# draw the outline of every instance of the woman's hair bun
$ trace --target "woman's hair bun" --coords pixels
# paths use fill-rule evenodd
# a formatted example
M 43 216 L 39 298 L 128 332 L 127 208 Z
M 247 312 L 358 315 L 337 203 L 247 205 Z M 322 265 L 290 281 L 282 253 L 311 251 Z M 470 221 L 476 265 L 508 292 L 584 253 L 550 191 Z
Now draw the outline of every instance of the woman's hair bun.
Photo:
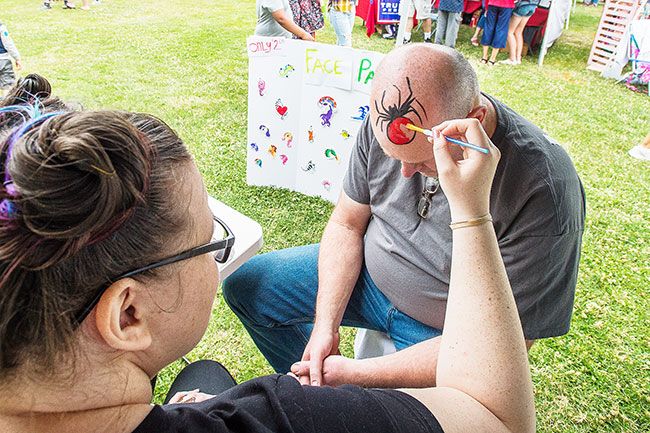
M 8 170 L 17 194 L 16 203 L 20 221 L 31 233 L 45 240 L 63 241 L 61 257 L 74 253 L 80 247 L 100 241 L 118 228 L 144 200 L 149 182 L 151 158 L 151 144 L 123 113 L 111 111 L 98 112 L 82 112 L 57 114 L 31 127 L 16 139 L 9 159 Z
M 58 380 L 75 358 L 77 345 L 76 330 L 96 298 L 98 291 L 115 278 L 132 269 L 146 265 L 175 250 L 174 241 L 184 238 L 189 216 L 186 207 L 176 205 L 182 198 L 177 185 L 181 184 L 191 157 L 179 137 L 161 120 L 146 114 L 99 111 L 70 113 L 66 108 L 59 110 L 42 110 L 43 115 L 25 124 L 20 115 L 17 124 L 0 139 L 0 241 L 0 381 L 12 374 L 23 374 L 18 368 L 25 366 L 29 375 L 54 375 Z M 156 278 L 155 271 L 147 277 Z

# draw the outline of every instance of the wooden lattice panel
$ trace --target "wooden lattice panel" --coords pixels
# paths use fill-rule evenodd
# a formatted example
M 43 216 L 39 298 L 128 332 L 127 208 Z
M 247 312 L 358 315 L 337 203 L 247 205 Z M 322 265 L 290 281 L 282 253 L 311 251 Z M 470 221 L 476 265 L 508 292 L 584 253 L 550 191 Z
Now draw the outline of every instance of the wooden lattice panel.
M 642 0 L 608 0 L 605 5 L 596 36 L 593 43 L 588 61 L 587 68 L 596 71 L 602 71 L 606 66 L 615 56 L 618 48 L 620 44 L 627 45 L 627 40 L 624 38 L 627 26 L 634 16 L 639 7 Z

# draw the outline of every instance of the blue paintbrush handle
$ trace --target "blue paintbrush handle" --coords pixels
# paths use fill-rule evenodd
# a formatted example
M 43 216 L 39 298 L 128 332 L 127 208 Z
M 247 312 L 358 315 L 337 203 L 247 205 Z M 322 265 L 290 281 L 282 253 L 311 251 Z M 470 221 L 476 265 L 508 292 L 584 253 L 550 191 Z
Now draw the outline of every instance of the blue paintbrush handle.
M 475 150 L 481 152 L 485 154 L 489 154 L 489 150 L 486 148 L 469 143 L 456 139 L 446 136 L 445 135 L 446 140 L 452 143 Z
M 456 139 L 452 138 L 448 136 L 444 136 L 446 140 L 452 143 L 475 150 L 481 152 L 485 154 L 489 154 L 489 150 L 486 148 Z M 417 128 L 416 131 L 421 132 L 427 136 L 433 137 L 433 131 L 420 128 Z

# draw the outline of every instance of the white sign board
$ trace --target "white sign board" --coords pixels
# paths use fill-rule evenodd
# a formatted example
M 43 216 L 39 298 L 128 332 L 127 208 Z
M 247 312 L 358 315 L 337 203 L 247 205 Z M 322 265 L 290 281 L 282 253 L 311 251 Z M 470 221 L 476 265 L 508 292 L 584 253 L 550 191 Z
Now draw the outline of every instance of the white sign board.
M 279 38 L 251 37 L 247 41 L 249 61 L 247 166 L 247 182 L 252 185 L 283 187 L 335 202 L 338 198 L 351 151 L 363 119 L 368 115 L 370 86 L 382 54 L 344 47 Z

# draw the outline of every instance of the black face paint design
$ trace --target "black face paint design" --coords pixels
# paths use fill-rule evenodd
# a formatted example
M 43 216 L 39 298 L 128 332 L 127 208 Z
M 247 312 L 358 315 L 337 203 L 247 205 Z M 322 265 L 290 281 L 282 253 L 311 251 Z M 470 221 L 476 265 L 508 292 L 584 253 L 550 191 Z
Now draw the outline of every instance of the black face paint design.
M 384 101 L 386 94 L 386 90 L 384 90 L 381 100 L 381 109 L 376 99 L 375 102 L 375 107 L 378 114 L 376 125 L 380 127 L 384 132 L 384 124 L 388 123 L 386 130 L 386 135 L 389 141 L 397 145 L 402 145 L 410 143 L 415 138 L 416 134 L 414 131 L 408 135 L 402 131 L 402 127 L 413 122 L 406 117 L 407 114 L 414 113 L 422 124 L 422 118 L 417 109 L 413 107 L 414 103 L 418 105 L 426 119 L 427 117 L 426 110 L 413 95 L 409 77 L 406 77 L 409 93 L 405 101 L 402 104 L 401 91 L 396 85 L 392 85 L 398 90 L 398 100 L 397 104 L 386 107 Z

